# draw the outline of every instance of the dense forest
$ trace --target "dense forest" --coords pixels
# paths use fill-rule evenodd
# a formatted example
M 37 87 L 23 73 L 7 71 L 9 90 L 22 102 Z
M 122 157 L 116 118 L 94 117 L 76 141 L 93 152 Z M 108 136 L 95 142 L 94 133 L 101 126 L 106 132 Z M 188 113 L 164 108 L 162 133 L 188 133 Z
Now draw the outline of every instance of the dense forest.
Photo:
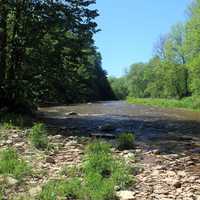
M 39 103 L 52 102 L 67 103 L 82 102 L 98 100 L 105 100 L 113 98 L 114 96 L 108 82 L 106 73 L 101 66 L 101 56 L 94 44 L 93 35 L 99 31 L 96 24 L 95 19 L 98 15 L 98 11 L 90 8 L 95 4 L 95 0 L 23 0 L 19 1 L 1 0 L 0 3 L 0 108 L 5 107 L 16 110 L 16 108 L 35 108 Z
M 110 77 L 110 82 L 118 98 L 125 98 L 128 96 L 139 98 L 155 98 L 180 99 L 191 96 L 196 96 L 200 95 L 200 25 L 199 27 L 200 19 L 200 0 L 196 0 L 189 6 L 187 19 L 185 23 L 179 23 L 173 26 L 170 32 L 167 34 L 160 36 L 154 47 L 153 56 L 148 63 L 137 63 L 132 65 L 128 70 L 124 76 L 120 78 Z

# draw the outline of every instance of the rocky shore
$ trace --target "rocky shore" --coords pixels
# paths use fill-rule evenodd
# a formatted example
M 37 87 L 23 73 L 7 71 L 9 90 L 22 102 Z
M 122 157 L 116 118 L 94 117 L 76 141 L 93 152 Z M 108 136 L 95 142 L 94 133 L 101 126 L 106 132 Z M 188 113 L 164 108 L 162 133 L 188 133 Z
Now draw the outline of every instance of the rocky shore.
M 136 143 L 136 148 L 132 150 L 120 151 L 113 148 L 113 153 L 124 157 L 132 168 L 135 176 L 135 183 L 126 191 L 121 190 L 121 188 L 116 188 L 117 195 L 120 200 L 200 200 L 200 154 L 198 144 L 199 141 L 194 141 L 197 143 L 195 147 L 187 148 L 192 141 L 188 141 L 182 145 L 182 151 L 172 152 L 162 151 L 154 145 L 149 145 L 141 143 Z M 41 190 L 43 185 L 48 181 L 52 179 L 54 180 L 69 176 L 67 173 L 63 174 L 62 171 L 65 167 L 74 166 L 81 164 L 84 152 L 85 145 L 92 139 L 84 137 L 72 136 L 65 137 L 57 134 L 48 137 L 52 147 L 47 151 L 40 151 L 31 146 L 31 145 L 27 139 L 29 131 L 25 130 L 11 129 L 13 130 L 7 130 L 0 139 L 0 150 L 4 149 L 8 147 L 13 147 L 21 155 L 24 160 L 32 166 L 32 174 L 28 176 L 21 181 L 16 180 L 12 177 L 6 177 L 0 176 L 0 185 L 6 182 L 5 195 L 4 199 L 34 199 Z M 111 139 L 110 143 L 115 143 L 115 141 Z M 160 143 L 159 147 L 163 145 Z

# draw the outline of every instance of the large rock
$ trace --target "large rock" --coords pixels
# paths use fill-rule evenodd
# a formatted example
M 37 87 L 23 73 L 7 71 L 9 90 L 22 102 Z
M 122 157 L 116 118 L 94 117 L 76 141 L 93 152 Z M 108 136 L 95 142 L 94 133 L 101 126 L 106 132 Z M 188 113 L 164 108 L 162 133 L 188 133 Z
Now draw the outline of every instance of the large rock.
M 135 200 L 135 192 L 126 190 L 127 191 L 120 191 L 116 193 L 116 196 L 121 200 Z

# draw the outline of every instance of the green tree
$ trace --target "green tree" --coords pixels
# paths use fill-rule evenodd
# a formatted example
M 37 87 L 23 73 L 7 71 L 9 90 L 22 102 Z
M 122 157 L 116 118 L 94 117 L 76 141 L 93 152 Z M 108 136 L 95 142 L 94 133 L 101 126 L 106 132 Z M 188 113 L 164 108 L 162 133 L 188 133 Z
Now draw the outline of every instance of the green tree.
M 199 57 L 200 53 L 200 25 L 199 27 L 200 19 L 200 2 L 199 0 L 195 0 L 189 8 L 189 18 L 186 24 L 186 32 L 185 47 L 185 51 L 188 62 L 187 63 L 190 75 L 189 79 L 190 81 L 190 89 L 193 94 L 200 94 L 200 77 L 199 79 L 200 71 L 200 61 Z
M 13 110 L 20 108 L 35 108 L 38 102 L 53 102 L 68 103 L 112 98 L 113 94 L 109 86 L 105 71 L 101 67 L 101 57 L 94 44 L 93 35 L 98 31 L 95 19 L 98 15 L 98 10 L 91 9 L 91 5 L 95 4 L 95 0 L 72 0 L 56 1 L 58 0 L 47 1 L 37 0 L 39 1 L 27 0 L 19 1 L 1 0 L 0 15 L 0 61 L 1 67 L 0 84 L 0 107 L 6 106 Z M 98 80 L 102 80 L 100 84 Z
M 118 78 L 114 77 L 109 77 L 109 81 L 113 91 L 117 99 L 125 99 L 128 95 L 128 91 L 127 78 L 125 77 Z

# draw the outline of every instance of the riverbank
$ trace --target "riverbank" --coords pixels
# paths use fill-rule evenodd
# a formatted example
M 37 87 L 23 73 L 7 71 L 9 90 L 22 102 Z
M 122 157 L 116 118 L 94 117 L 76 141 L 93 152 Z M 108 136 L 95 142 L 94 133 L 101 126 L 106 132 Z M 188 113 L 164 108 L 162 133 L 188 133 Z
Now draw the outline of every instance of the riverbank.
M 167 108 L 182 108 L 191 110 L 196 111 L 200 111 L 200 96 L 193 96 L 195 97 L 190 97 L 184 98 L 181 100 L 169 99 L 145 98 L 138 98 L 128 97 L 127 99 L 128 103 L 139 105 L 156 106 L 156 107 Z
M 118 118 L 117 124 L 111 124 L 112 120 L 108 123 L 103 119 L 99 130 L 98 130 L 99 124 L 97 123 L 92 130 L 87 130 L 94 135 L 87 136 L 76 131 L 77 123 L 85 117 L 71 116 L 61 118 L 54 116 L 57 121 L 54 120 L 55 124 L 47 124 L 43 125 L 36 120 L 34 123 L 17 115 L 4 115 L 4 121 L 1 117 L 0 130 L 0 200 L 6 199 L 15 200 L 39 199 L 41 200 L 70 199 L 87 200 L 89 195 L 91 200 L 105 200 L 109 199 L 126 200 L 134 199 L 139 200 L 158 199 L 187 200 L 200 199 L 200 161 L 200 138 L 196 135 L 178 134 L 176 132 L 162 135 L 159 131 L 156 138 L 147 140 L 140 140 L 135 132 L 135 141 L 133 146 L 127 150 L 119 149 L 119 137 L 106 138 L 103 143 L 92 143 L 96 141 L 95 131 L 103 130 L 102 134 L 108 133 L 111 128 L 117 130 L 120 123 L 124 124 L 123 118 Z M 119 108 L 119 102 L 107 102 L 99 105 L 103 110 L 107 110 L 107 106 L 115 109 Z M 121 142 L 130 141 L 130 134 L 126 137 L 121 139 Z M 81 122 L 80 130 L 85 133 L 87 129 Z M 65 127 L 72 124 L 72 119 L 76 119 L 76 126 L 71 127 Z M 121 102 L 122 106 L 128 106 L 128 111 L 132 109 L 130 105 Z M 152 132 L 152 122 L 151 128 L 144 132 L 144 135 Z M 150 125 L 150 124 L 144 121 L 143 128 L 145 128 L 145 124 Z M 93 123 L 97 120 L 93 115 Z M 127 123 L 132 127 L 134 123 Z M 167 128 L 162 127 L 162 132 Z M 71 107 L 63 109 L 66 110 L 71 109 Z M 107 118 L 112 118 L 112 116 L 107 116 Z M 125 147 L 130 146 L 126 143 Z M 89 118 L 90 124 L 92 118 Z
M 5 149 L 13 149 L 18 157 L 18 161 L 15 161 L 15 165 L 21 165 L 16 171 L 11 170 L 18 173 L 0 174 L 0 199 L 23 200 L 31 199 L 52 200 L 58 199 L 58 196 L 65 197 L 70 197 L 66 199 L 75 199 L 73 195 L 77 195 L 81 189 L 79 181 L 84 180 L 84 168 L 86 149 L 93 139 L 87 137 L 71 136 L 65 136 L 59 135 L 59 130 L 55 129 L 48 132 L 48 148 L 44 150 L 35 148 L 31 142 L 29 137 L 30 129 L 22 129 L 10 126 L 1 127 L 0 136 L 0 152 L 9 152 Z M 139 200 L 158 199 L 187 200 L 200 199 L 200 176 L 199 171 L 200 167 L 199 146 L 199 142 L 190 139 L 184 140 L 177 137 L 177 142 L 175 138 L 171 138 L 161 141 L 152 141 L 151 146 L 144 146 L 136 141 L 135 147 L 129 150 L 119 150 L 115 148 L 116 140 L 108 140 L 105 142 L 111 146 L 112 155 L 119 160 L 124 159 L 131 170 L 131 174 L 133 182 L 125 189 L 123 184 L 115 186 L 114 191 L 112 185 L 106 183 L 103 185 L 96 174 L 93 174 L 87 178 L 88 184 L 84 191 L 90 195 L 101 195 L 98 191 L 102 191 L 109 195 L 113 192 L 118 200 L 128 200 L 132 199 Z M 88 169 L 92 170 L 92 166 L 96 163 L 99 166 L 103 167 L 110 166 L 110 157 L 108 157 L 109 166 L 105 163 L 101 163 L 102 159 L 96 159 L 99 155 L 90 157 L 87 163 Z M 110 154 L 107 145 L 97 149 L 94 145 L 89 147 L 92 152 L 106 151 Z M 110 171 L 102 171 L 105 177 L 105 181 L 109 181 Z M 118 169 L 113 177 L 120 175 L 119 181 L 121 182 L 125 174 L 121 177 L 121 173 Z M 97 184 L 97 190 L 94 188 L 90 189 L 91 184 Z M 93 196 L 91 200 L 100 200 L 99 196 Z M 89 199 L 82 196 L 80 200 Z M 102 200 L 107 199 L 111 198 L 102 198 Z M 99 151 L 93 151 L 95 149 Z
M 76 136 L 76 133 L 68 135 L 68 133 L 61 135 L 60 128 L 53 128 L 36 121 L 28 126 L 24 125 L 26 121 L 22 116 L 12 115 L 5 115 L 4 120 L 0 119 L 0 200 L 8 199 L 11 200 L 32 200 L 36 199 L 45 200 L 68 199 L 86 200 L 87 199 L 95 200 L 120 199 L 124 197 L 124 190 L 128 188 L 128 195 L 133 195 L 134 179 L 134 164 L 131 168 L 127 163 L 135 163 L 134 149 L 127 151 L 119 150 L 118 145 L 118 139 L 112 142 L 91 137 L 83 136 Z M 134 141 L 133 135 L 130 140 Z

